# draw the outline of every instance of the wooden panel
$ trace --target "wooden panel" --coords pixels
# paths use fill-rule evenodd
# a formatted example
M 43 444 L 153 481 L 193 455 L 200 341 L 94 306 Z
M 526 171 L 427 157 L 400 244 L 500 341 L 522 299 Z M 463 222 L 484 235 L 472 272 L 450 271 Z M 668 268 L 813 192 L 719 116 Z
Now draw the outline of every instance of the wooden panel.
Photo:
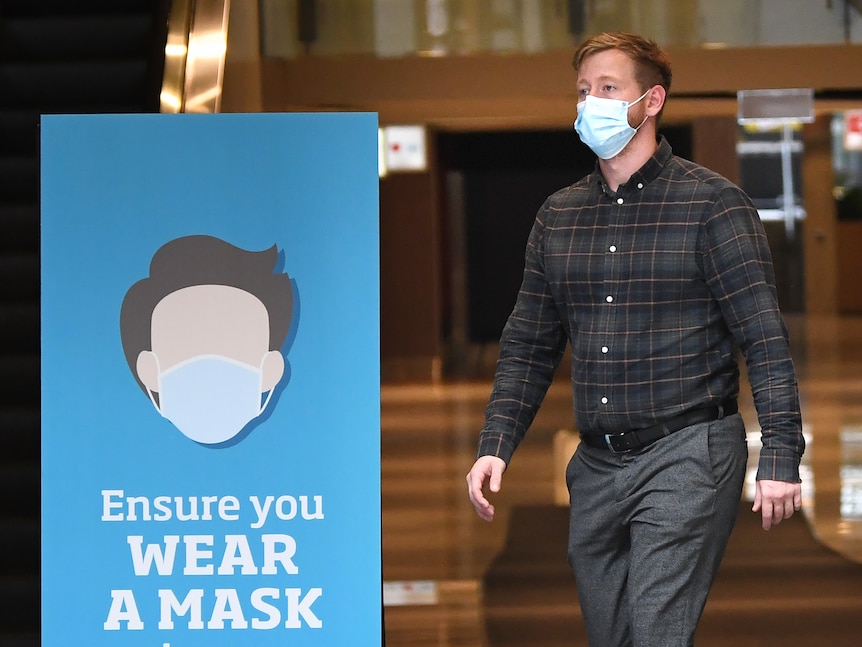
M 263 62 L 264 110 L 367 110 L 380 112 L 382 123 L 417 122 L 448 129 L 519 127 L 557 127 L 571 122 L 576 114 L 575 75 L 571 63 L 573 48 L 534 54 L 489 55 L 379 59 L 372 56 L 315 57 L 307 56 L 292 60 L 267 60 Z M 666 123 L 689 120 L 693 115 L 736 115 L 736 90 L 754 88 L 799 87 L 858 93 L 862 87 L 862 46 L 855 45 L 810 46 L 712 49 L 682 48 L 668 50 L 674 65 L 674 79 L 665 119 Z M 845 100 L 818 100 L 818 110 L 830 110 L 853 104 L 852 95 Z
M 437 195 L 433 175 L 429 173 L 393 173 L 380 181 L 381 327 L 381 355 L 386 373 L 394 372 L 397 377 L 431 378 L 435 359 L 440 356 L 440 287 Z
M 862 221 L 844 221 L 837 224 L 838 294 L 838 309 L 841 314 L 862 314 Z
M 838 278 L 841 274 L 836 261 L 836 246 L 842 240 L 836 229 L 836 208 L 832 190 L 834 185 L 830 117 L 824 116 L 805 126 L 803 137 L 805 147 L 802 159 L 802 192 L 806 213 L 806 220 L 802 229 L 805 263 L 805 305 L 807 313 L 834 315 L 837 311 Z M 856 281 L 856 292 L 862 294 L 862 282 Z M 857 252 L 856 258 L 862 258 Z

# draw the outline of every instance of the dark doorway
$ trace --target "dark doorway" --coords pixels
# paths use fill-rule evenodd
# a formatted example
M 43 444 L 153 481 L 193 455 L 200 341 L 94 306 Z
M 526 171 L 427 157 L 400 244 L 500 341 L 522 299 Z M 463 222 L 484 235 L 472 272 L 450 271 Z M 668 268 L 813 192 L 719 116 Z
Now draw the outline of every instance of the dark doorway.
M 464 321 L 453 324 L 450 317 L 446 322 L 449 334 L 459 325 L 467 329 L 461 332 L 467 343 L 483 344 L 497 341 L 513 306 L 522 277 L 525 244 L 537 212 L 550 194 L 575 182 L 592 171 L 595 164 L 595 155 L 580 142 L 573 129 L 517 132 L 441 133 L 437 141 L 442 173 L 458 177 L 458 191 L 445 191 L 449 214 L 458 213 L 460 222 L 448 221 L 448 228 L 462 235 L 464 290 Z M 690 126 L 662 129 L 677 154 L 690 159 L 692 147 Z

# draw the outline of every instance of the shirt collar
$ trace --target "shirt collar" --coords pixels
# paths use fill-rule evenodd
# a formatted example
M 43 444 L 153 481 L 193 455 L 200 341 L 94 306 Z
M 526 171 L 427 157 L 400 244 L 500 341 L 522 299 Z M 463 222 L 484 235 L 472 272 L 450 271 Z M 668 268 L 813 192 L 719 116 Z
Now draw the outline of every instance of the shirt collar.
M 612 193 L 605 182 L 597 160 L 593 175 L 595 180 L 606 195 L 614 195 L 628 192 L 631 187 L 644 186 L 658 177 L 672 156 L 672 148 L 662 134 L 659 138 L 659 145 L 651 158 L 623 184 L 619 187 L 616 194 Z

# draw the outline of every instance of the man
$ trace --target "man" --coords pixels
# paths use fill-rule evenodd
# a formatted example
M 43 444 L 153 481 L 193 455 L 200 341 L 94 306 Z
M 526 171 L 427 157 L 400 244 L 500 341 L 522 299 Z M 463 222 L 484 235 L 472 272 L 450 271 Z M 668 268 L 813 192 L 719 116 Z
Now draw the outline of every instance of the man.
M 171 240 L 154 253 L 148 277 L 135 283 L 128 291 L 121 307 L 120 325 L 125 357 L 141 389 L 147 394 L 156 410 L 188 438 L 203 445 L 216 446 L 242 439 L 264 413 L 286 371 L 282 350 L 293 318 L 293 295 L 290 276 L 273 271 L 280 261 L 277 247 L 261 251 L 247 251 L 212 236 L 194 235 Z
M 567 342 L 571 343 L 574 414 L 582 440 L 565 473 L 570 493 L 569 561 L 575 574 L 589 642 L 593 647 L 690 645 L 736 517 L 747 459 L 745 432 L 737 407 L 739 372 L 734 353 L 738 347 L 745 359 L 763 437 L 754 506 L 766 531 L 802 507 L 798 467 L 803 449 L 797 382 L 778 305 L 767 241 L 758 214 L 741 190 L 713 172 L 673 155 L 667 140 L 657 137 L 657 124 L 670 88 L 671 72 L 668 56 L 653 42 L 632 34 L 600 34 L 581 45 L 574 58 L 580 101 L 575 129 L 599 158 L 594 173 L 551 196 L 540 209 L 527 244 L 523 282 L 516 303 L 502 334 L 498 367 L 474 466 L 467 476 L 469 497 L 481 519 L 493 520 L 494 508 L 483 491 L 499 492 L 503 472 L 539 408 Z

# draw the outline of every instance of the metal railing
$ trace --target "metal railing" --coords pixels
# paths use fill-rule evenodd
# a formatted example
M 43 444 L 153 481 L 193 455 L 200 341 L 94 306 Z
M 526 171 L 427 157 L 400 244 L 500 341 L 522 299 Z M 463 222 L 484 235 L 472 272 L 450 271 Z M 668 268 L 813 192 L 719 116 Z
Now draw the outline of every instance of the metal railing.
M 165 68 L 161 97 L 161 113 L 214 113 L 220 110 L 227 43 L 227 35 L 230 0 L 174 0 L 169 21 L 169 28 L 165 54 Z

